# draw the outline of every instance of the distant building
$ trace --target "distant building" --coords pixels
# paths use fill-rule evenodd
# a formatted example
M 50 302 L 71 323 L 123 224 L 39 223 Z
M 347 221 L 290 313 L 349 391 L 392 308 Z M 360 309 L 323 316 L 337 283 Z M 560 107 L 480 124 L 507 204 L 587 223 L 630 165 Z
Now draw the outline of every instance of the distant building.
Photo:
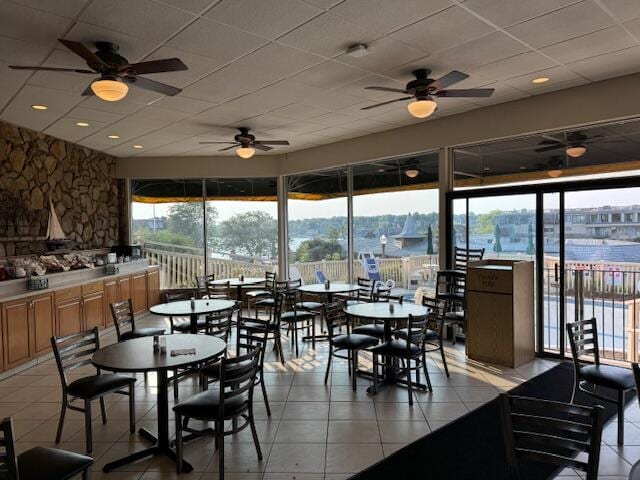
M 426 233 L 422 234 L 417 232 L 417 228 L 416 224 L 417 212 L 415 216 L 409 213 L 406 218 L 403 228 L 400 234 L 394 235 L 392 237 L 396 246 L 400 249 L 404 249 L 418 244 L 425 243 L 425 250 L 426 248 L 426 240 L 427 236 Z

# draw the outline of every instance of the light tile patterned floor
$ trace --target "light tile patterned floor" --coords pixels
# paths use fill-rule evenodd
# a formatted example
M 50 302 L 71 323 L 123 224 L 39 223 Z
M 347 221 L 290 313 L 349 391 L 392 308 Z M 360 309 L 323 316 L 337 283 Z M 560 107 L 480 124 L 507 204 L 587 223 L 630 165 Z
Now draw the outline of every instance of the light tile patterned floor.
M 367 381 L 360 378 L 357 393 L 351 391 L 346 362 L 335 362 L 327 385 L 323 384 L 327 353 L 326 343 L 318 343 L 315 352 L 306 344 L 298 358 L 293 357 L 286 346 L 287 367 L 283 367 L 270 351 L 265 367 L 265 378 L 273 416 L 267 417 L 261 395 L 256 395 L 256 423 L 264 457 L 262 462 L 258 462 L 249 430 L 226 439 L 225 459 L 228 479 L 303 480 L 334 480 L 346 478 L 432 430 L 440 427 L 518 384 L 552 367 L 554 362 L 540 359 L 515 370 L 486 366 L 465 359 L 462 345 L 446 347 L 451 377 L 445 377 L 438 357 L 429 358 L 429 369 L 434 389 L 433 393 L 417 392 L 413 407 L 408 406 L 407 390 L 401 387 L 386 389 L 373 397 L 366 393 Z M 14 417 L 18 452 L 37 445 L 53 446 L 61 396 L 59 378 L 53 359 L 0 381 L 0 415 Z M 162 458 L 142 461 L 108 474 L 101 473 L 103 464 L 149 445 L 136 434 L 129 435 L 126 397 L 112 394 L 107 401 L 108 424 L 104 425 L 99 420 L 99 409 L 95 407 L 94 438 L 94 479 L 142 480 L 177 478 L 174 464 Z M 600 479 L 626 479 L 633 463 L 640 459 L 640 409 L 635 401 L 627 409 L 626 444 L 622 449 L 615 445 L 616 422 L 606 426 L 601 456 Z M 185 446 L 185 457 L 194 465 L 195 471 L 180 477 L 186 479 L 217 478 L 217 459 L 211 438 L 203 438 Z M 151 374 L 147 384 L 140 374 L 136 390 L 137 424 L 155 432 L 155 379 Z M 61 447 L 80 452 L 84 450 L 83 416 L 75 412 L 68 412 Z M 180 398 L 186 398 L 197 390 L 194 379 L 186 378 L 180 385 Z M 140 322 L 143 326 L 164 324 L 164 320 L 148 316 Z M 114 342 L 113 332 L 102 336 L 102 345 Z M 572 471 L 563 471 L 561 478 L 581 478 Z M 370 358 L 361 358 L 361 368 L 370 367 Z

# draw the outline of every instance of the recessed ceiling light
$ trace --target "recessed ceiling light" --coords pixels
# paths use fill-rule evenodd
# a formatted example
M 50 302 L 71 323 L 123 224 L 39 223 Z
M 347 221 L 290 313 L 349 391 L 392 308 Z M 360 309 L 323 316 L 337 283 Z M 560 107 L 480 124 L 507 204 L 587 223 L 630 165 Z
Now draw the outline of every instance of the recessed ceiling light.
M 31 105 L 31 108 L 35 110 L 46 110 L 49 108 L 45 105 L 35 104 L 36 105 Z
M 80 127 L 88 127 L 89 125 L 89 123 L 85 122 L 76 122 L 76 125 Z
M 550 79 L 547 77 L 537 77 L 532 80 L 532 83 L 536 84 L 540 84 L 548 82 Z
M 365 56 L 369 54 L 369 50 L 367 45 L 363 44 L 357 44 L 352 46 L 347 49 L 346 54 L 352 57 L 356 58 L 360 58 Z
M 141 145 L 133 145 L 133 148 L 136 149 L 141 149 L 144 147 Z
M 485 167 L 484 166 L 483 171 L 490 171 L 490 168 L 489 167 Z
M 520 166 L 520 168 L 519 166 L 520 170 L 525 170 L 528 168 L 525 166 Z
M 108 135 L 108 138 L 113 139 L 118 139 L 121 137 L 118 135 Z

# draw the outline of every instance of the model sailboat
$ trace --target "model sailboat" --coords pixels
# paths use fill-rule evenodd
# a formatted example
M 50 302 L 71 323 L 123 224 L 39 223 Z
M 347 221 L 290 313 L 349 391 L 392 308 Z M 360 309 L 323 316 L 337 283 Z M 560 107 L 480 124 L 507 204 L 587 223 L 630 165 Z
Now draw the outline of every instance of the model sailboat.
M 51 198 L 49 198 L 50 209 L 49 213 L 46 237 L 47 245 L 50 250 L 55 250 L 64 248 L 67 245 L 68 241 L 62 228 L 52 203 Z

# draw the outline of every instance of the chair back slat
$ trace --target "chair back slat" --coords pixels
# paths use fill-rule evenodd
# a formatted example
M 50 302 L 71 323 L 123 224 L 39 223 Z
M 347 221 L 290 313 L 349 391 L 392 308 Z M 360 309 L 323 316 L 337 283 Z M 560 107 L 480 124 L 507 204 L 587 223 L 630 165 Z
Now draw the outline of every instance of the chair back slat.
M 19 473 L 17 465 L 17 460 L 15 450 L 15 441 L 13 431 L 13 424 L 11 418 L 4 418 L 0 423 L 0 478 L 10 480 L 19 480 Z
M 121 340 L 121 336 L 126 330 L 124 329 L 135 330 L 135 319 L 133 311 L 133 307 L 131 298 L 123 301 L 110 304 L 110 308 L 114 325 L 116 330 L 117 337 L 119 343 Z
M 258 346 L 250 351 L 246 354 L 232 358 L 222 358 L 220 361 L 220 379 L 219 383 L 220 393 L 220 399 L 229 400 L 235 397 L 247 395 L 249 404 L 252 405 L 253 388 L 256 383 L 257 374 L 259 369 L 259 361 L 261 357 L 262 348 Z
M 231 330 L 233 315 L 236 309 L 232 308 L 212 313 L 206 316 L 206 321 L 205 334 L 218 337 L 226 343 L 228 339 Z
M 361 301 L 369 302 L 374 300 L 374 295 L 375 281 L 368 278 L 358 277 L 357 280 L 357 284 L 359 288 L 356 292 L 356 298 Z
M 335 302 L 323 305 L 323 317 L 325 320 L 327 326 L 329 338 L 331 342 L 337 331 L 341 330 L 344 326 L 347 331 L 343 333 L 349 333 L 349 324 L 348 317 L 344 311 L 344 302 L 340 301 L 335 301 Z
M 195 276 L 195 281 L 198 298 L 203 298 L 207 293 L 207 283 L 215 281 L 215 274 L 208 275 L 199 275 Z
M 471 262 L 482 260 L 485 250 L 484 248 L 479 249 L 475 249 L 461 248 L 456 246 L 454 249 L 454 269 L 466 270 L 470 261 Z
M 599 352 L 597 327 L 595 317 L 590 319 L 573 322 L 568 322 L 566 325 L 567 332 L 569 339 L 573 362 L 577 372 L 579 370 L 580 364 L 589 361 L 583 357 L 593 358 L 594 364 L 600 365 Z
M 499 398 L 503 432 L 509 469 L 512 478 L 520 479 L 519 462 L 524 459 L 550 464 L 560 467 L 571 468 L 585 472 L 587 480 L 593 480 L 597 478 L 603 422 L 604 408 L 598 405 L 590 407 L 580 405 L 501 394 Z M 586 460 L 576 458 L 577 453 L 586 452 Z
M 427 320 L 427 324 L 426 328 L 438 334 L 438 338 L 440 339 L 444 333 L 445 313 L 445 302 L 439 299 L 431 297 L 423 296 L 422 301 L 422 305 L 428 309 Z
M 165 295 L 165 302 L 168 303 L 179 301 L 183 301 L 190 300 L 191 297 L 189 293 L 185 292 L 167 292 L 163 295 Z
M 208 298 L 217 299 L 225 298 L 226 299 L 230 298 L 231 292 L 230 281 L 224 281 L 226 282 L 218 281 L 210 281 L 206 283 L 206 294 Z
M 247 317 L 239 317 L 237 322 L 236 341 L 236 357 L 239 357 L 244 351 L 250 353 L 257 349 L 261 352 L 258 359 L 258 369 L 256 380 L 257 382 L 262 378 L 263 372 L 264 360 L 269 332 L 269 325 L 270 321 L 265 319 L 258 319 Z
M 61 337 L 51 337 L 51 343 L 63 389 L 65 391 L 68 384 L 68 380 L 66 376 L 68 371 L 87 365 L 91 365 L 91 360 L 93 355 L 100 347 L 98 327 L 94 327 L 93 329 Z

